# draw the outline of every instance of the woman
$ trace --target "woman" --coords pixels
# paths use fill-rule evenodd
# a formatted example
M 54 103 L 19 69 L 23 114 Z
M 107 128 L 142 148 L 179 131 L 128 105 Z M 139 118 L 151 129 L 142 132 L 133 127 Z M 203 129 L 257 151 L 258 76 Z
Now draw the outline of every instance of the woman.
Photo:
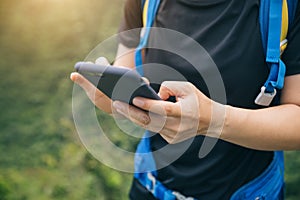
M 268 71 L 263 50 L 258 20 L 259 8 L 259 0 L 216 0 L 212 1 L 200 0 L 162 0 L 159 7 L 154 23 L 154 27 L 171 29 L 189 36 L 200 44 L 208 53 L 216 65 L 224 83 L 224 88 L 226 95 L 225 102 L 211 95 L 211 90 L 214 86 L 208 85 L 206 80 L 210 77 L 204 77 L 186 59 L 166 50 L 155 48 L 149 48 L 145 51 L 144 63 L 156 63 L 160 65 L 144 67 L 144 76 L 156 84 L 151 85 L 159 92 L 161 99 L 166 100 L 175 95 L 177 102 L 151 100 L 142 98 L 135 98 L 133 102 L 136 106 L 150 112 L 146 112 L 121 102 L 113 102 L 113 109 L 150 131 L 159 133 L 151 137 L 150 146 L 152 151 L 157 151 L 168 145 L 169 149 L 154 155 L 155 164 L 158 168 L 155 179 L 164 185 L 168 189 L 186 197 L 201 199 L 252 199 L 245 193 L 239 193 L 243 187 L 252 184 L 246 191 L 266 188 L 254 198 L 260 198 L 260 194 L 271 199 L 282 199 L 283 183 L 276 187 L 274 182 L 266 181 L 267 176 L 261 177 L 269 171 L 271 166 L 281 165 L 279 160 L 275 161 L 274 150 L 291 150 L 300 149 L 300 88 L 300 54 L 298 48 L 300 41 L 300 6 L 298 5 L 293 25 L 289 30 L 288 38 L 289 42 L 288 47 L 282 56 L 287 68 L 284 87 L 279 96 L 280 101 L 273 101 L 270 107 L 266 108 L 256 105 L 254 100 L 265 80 L 268 75 Z M 142 17 L 141 0 L 127 0 L 125 6 L 125 15 L 120 28 L 120 32 L 142 27 Z M 138 34 L 126 34 L 120 34 L 120 48 L 125 48 L 127 54 L 117 59 L 114 65 L 135 68 L 133 49 L 137 46 Z M 135 178 L 130 193 L 131 199 L 154 199 L 155 193 L 147 189 L 140 180 Z M 96 96 L 91 98 L 97 107 L 107 112 L 112 112 L 112 101 L 105 96 L 100 91 L 96 91 Z M 205 139 L 205 135 L 214 138 L 219 138 L 210 152 L 203 157 L 199 156 L 199 150 Z M 88 92 L 93 90 L 93 86 L 77 73 L 73 73 L 70 78 Z M 190 144 L 178 159 L 166 164 L 166 160 L 186 143 Z M 155 44 L 157 40 L 168 41 L 168 36 L 154 31 L 149 40 L 149 45 Z M 182 75 L 186 81 L 181 80 L 175 76 L 165 73 L 164 68 L 158 66 L 167 66 Z M 182 49 L 189 49 L 191 44 L 188 40 L 174 41 Z M 153 121 L 157 119 L 165 119 L 159 129 Z M 192 58 L 199 56 L 196 51 Z M 161 80 L 156 80 L 159 74 Z M 209 75 L 210 69 L 206 69 Z

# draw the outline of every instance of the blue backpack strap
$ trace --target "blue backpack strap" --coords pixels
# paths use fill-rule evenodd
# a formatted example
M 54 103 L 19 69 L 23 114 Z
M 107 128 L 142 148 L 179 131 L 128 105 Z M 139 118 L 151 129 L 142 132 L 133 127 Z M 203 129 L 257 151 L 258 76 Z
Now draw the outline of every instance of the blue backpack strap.
M 153 23 L 159 6 L 160 0 L 141 0 L 142 9 L 143 17 L 143 28 L 140 34 L 140 42 L 138 46 L 135 51 L 135 63 L 136 69 L 141 76 L 143 76 L 143 72 L 142 63 L 143 65 L 142 56 L 142 49 L 146 46 L 148 38 L 150 33 L 150 29 Z M 140 174 L 146 172 L 150 172 L 156 176 L 155 166 L 155 162 L 151 152 L 150 143 L 150 132 L 146 131 L 137 148 L 135 158 L 135 177 L 138 178 Z
M 263 46 L 265 54 L 266 60 L 270 70 L 268 78 L 264 85 L 261 89 L 260 93 L 255 100 L 256 104 L 264 106 L 269 106 L 276 94 L 277 89 L 282 89 L 283 85 L 285 73 L 285 67 L 284 63 L 280 59 L 280 45 L 281 29 L 282 7 L 282 0 L 260 0 L 260 8 L 259 19 L 260 23 Z
M 135 156 L 135 161 L 134 165 L 135 169 L 134 177 L 149 191 L 152 193 L 155 198 L 162 200 L 174 200 L 179 199 L 192 200 L 196 200 L 191 197 L 186 197 L 180 193 L 175 191 L 170 190 L 163 185 L 160 181 L 156 179 L 157 175 L 156 166 L 154 158 L 151 152 L 150 141 L 150 137 L 151 135 L 149 131 L 146 131 L 143 137 L 138 145 Z M 140 41 L 138 46 L 135 51 L 135 63 L 136 69 L 139 74 L 143 76 L 143 70 L 142 66 L 143 62 L 142 57 L 142 49 L 146 46 L 150 33 L 150 29 L 152 26 L 161 0 L 141 0 L 143 13 L 143 29 L 141 30 Z
M 150 139 L 151 135 L 149 131 L 146 131 L 143 137 L 138 145 L 135 156 L 135 164 L 134 162 L 135 173 L 134 175 L 137 179 L 143 173 L 151 172 L 152 174 L 156 176 L 157 175 L 155 170 L 156 168 L 155 162 L 153 156 L 151 152 L 150 141 Z
M 259 19 L 262 38 L 263 46 L 266 58 L 266 62 L 268 65 L 270 70 L 269 75 L 267 80 L 261 89 L 260 93 L 255 100 L 256 104 L 264 106 L 269 106 L 273 99 L 276 95 L 277 90 L 279 90 L 283 88 L 286 68 L 285 65 L 280 58 L 281 52 L 280 46 L 281 44 L 281 39 L 282 27 L 282 21 L 283 13 L 287 10 L 283 10 L 283 6 L 286 2 L 288 13 L 288 22 L 286 26 L 289 24 L 291 24 L 296 10 L 297 0 L 261 0 L 260 5 Z
M 150 30 L 152 26 L 158 9 L 160 2 L 160 0 L 142 0 L 143 12 L 143 27 L 140 34 L 140 42 L 138 46 L 135 51 L 135 62 L 136 70 L 137 70 L 139 74 L 143 76 L 143 71 L 142 66 L 143 62 L 142 58 L 143 58 L 142 54 L 142 50 L 146 45 L 150 34 Z
M 270 104 L 273 98 L 276 94 L 276 89 L 282 89 L 284 83 L 285 69 L 286 69 L 285 65 L 280 58 L 281 53 L 280 50 L 283 41 L 287 42 L 286 38 L 282 38 L 282 30 L 285 22 L 281 23 L 283 22 L 280 20 L 284 20 L 284 7 L 284 3 L 287 3 L 288 21 L 287 26 L 291 27 L 293 22 L 296 11 L 298 0 L 283 0 L 284 2 L 281 0 L 261 0 L 259 19 L 261 31 L 263 46 L 266 57 L 266 61 L 270 69 L 269 76 L 267 80 L 261 90 L 261 92 L 254 102 L 260 105 L 267 106 Z M 280 171 L 283 178 L 284 175 L 284 151 L 275 151 L 275 155 L 278 159 L 278 163 L 280 167 Z

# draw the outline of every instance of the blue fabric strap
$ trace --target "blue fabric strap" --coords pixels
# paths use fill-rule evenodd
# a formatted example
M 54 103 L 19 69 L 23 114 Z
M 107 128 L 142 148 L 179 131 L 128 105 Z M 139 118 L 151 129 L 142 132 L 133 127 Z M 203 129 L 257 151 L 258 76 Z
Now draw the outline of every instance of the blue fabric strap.
M 156 178 L 157 175 L 155 162 L 151 151 L 150 144 L 150 136 L 151 136 L 150 132 L 146 131 L 137 148 L 135 156 L 135 170 L 134 177 L 139 180 L 140 183 L 152 193 L 155 198 L 162 200 L 168 200 L 185 199 L 190 200 L 195 199 L 190 197 L 188 199 L 179 193 L 168 189 L 159 181 Z M 136 69 L 139 74 L 143 76 L 143 70 L 142 66 L 143 62 L 142 57 L 142 50 L 146 45 L 150 34 L 150 30 L 154 21 L 157 11 L 159 6 L 160 0 L 149 0 L 148 5 L 147 19 L 143 29 L 141 31 L 140 42 L 138 46 L 135 51 L 135 63 Z M 146 1 L 142 0 L 142 6 Z
M 270 0 L 261 0 L 260 2 L 259 19 L 261 34 L 263 48 L 265 53 L 267 48 L 267 43 L 268 23 L 269 25 L 268 21 L 270 2 Z
M 135 63 L 136 69 L 141 76 L 143 76 L 143 70 L 142 66 L 143 62 L 142 57 L 142 50 L 146 45 L 150 34 L 150 30 L 154 21 L 156 15 L 160 2 L 160 0 L 149 0 L 147 16 L 146 24 L 144 24 L 144 26 L 141 31 L 140 43 L 139 44 L 135 51 Z
M 137 178 L 138 178 L 139 182 L 149 191 L 153 194 L 154 197 L 160 200 L 176 200 L 176 197 L 171 190 L 168 190 L 160 181 L 156 180 L 152 173 L 148 172 L 149 173 L 140 173 Z
M 183 198 L 181 199 L 191 200 L 195 200 L 194 198 L 190 197 L 187 198 L 177 192 L 175 193 L 164 186 L 160 181 L 156 179 L 157 175 L 154 158 L 153 157 L 150 146 L 150 139 L 151 135 L 149 131 L 146 131 L 137 148 L 137 150 L 135 156 L 135 170 L 134 177 L 139 180 L 139 181 L 147 190 L 151 192 L 154 197 L 160 200 L 174 200 L 178 199 L 176 195 L 176 194 Z
M 138 145 L 135 155 L 135 174 L 134 174 L 137 179 L 141 173 L 145 173 L 150 172 L 155 176 L 157 175 L 156 172 L 156 167 L 154 159 L 151 151 L 150 144 L 150 139 L 151 135 L 149 131 L 146 131 L 143 137 Z
M 267 80 L 264 85 L 266 89 L 265 92 L 269 93 L 273 93 L 275 89 L 282 89 L 284 84 L 284 78 L 286 69 L 285 65 L 280 58 L 280 40 L 281 28 L 282 6 L 282 0 L 261 0 L 260 11 L 259 15 L 260 24 L 263 46 L 265 53 L 266 57 L 266 61 L 270 69 L 270 72 Z M 289 13 L 288 11 L 289 17 L 289 26 L 291 26 L 296 10 L 297 4 L 297 0 L 287 0 L 288 7 Z
M 152 172 L 152 174 L 156 176 L 155 166 L 155 162 L 153 156 L 151 152 L 150 143 L 150 132 L 146 131 L 137 148 L 137 150 L 135 156 L 135 177 L 138 178 L 142 173 L 151 172 Z M 153 23 L 159 6 L 160 0 L 149 0 L 148 4 L 147 17 L 146 24 L 144 24 L 144 28 L 141 31 L 140 43 L 139 44 L 135 51 L 135 62 L 136 70 L 137 70 L 139 74 L 143 76 L 143 72 L 142 63 L 143 65 L 142 56 L 142 49 L 146 46 L 148 38 L 150 33 L 150 29 Z M 142 5 L 144 8 L 145 1 L 146 0 L 142 0 Z
M 284 188 L 284 160 L 282 151 L 275 151 L 273 159 L 269 166 L 257 177 L 251 181 L 244 185 L 235 192 L 230 199 L 231 200 L 252 199 L 281 200 L 283 195 L 281 193 Z
M 263 46 L 266 58 L 266 62 L 269 67 L 270 72 L 268 77 L 262 88 L 260 93 L 255 100 L 255 103 L 260 105 L 267 106 L 271 103 L 276 94 L 276 89 L 281 90 L 284 85 L 284 80 L 286 69 L 285 65 L 280 58 L 280 42 L 281 30 L 282 8 L 283 0 L 261 0 L 260 3 L 259 19 Z M 298 0 L 287 0 L 288 10 L 289 27 L 291 26 L 296 11 L 297 5 Z
M 282 0 L 271 0 L 270 3 L 269 14 L 268 37 L 267 42 L 266 61 L 269 63 L 278 63 L 278 61 L 280 57 L 280 45 L 281 27 L 282 7 Z
M 262 35 L 263 45 L 265 52 L 266 57 L 266 61 L 270 69 L 270 72 L 267 80 L 264 85 L 266 89 L 265 92 L 268 93 L 273 93 L 275 88 L 282 89 L 284 83 L 285 69 L 285 65 L 280 59 L 280 42 L 281 28 L 282 6 L 282 0 L 262 0 L 260 10 L 260 22 Z

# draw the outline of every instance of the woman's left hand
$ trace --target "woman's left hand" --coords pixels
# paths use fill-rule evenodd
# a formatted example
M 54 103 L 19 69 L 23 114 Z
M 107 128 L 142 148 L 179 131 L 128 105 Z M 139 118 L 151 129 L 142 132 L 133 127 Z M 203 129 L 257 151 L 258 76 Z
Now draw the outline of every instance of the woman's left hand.
M 195 86 L 188 82 L 168 81 L 162 83 L 159 94 L 162 100 L 155 100 L 137 97 L 133 100 L 133 103 L 136 107 L 127 104 L 122 102 L 116 101 L 113 104 L 117 112 L 123 115 L 135 123 L 148 130 L 159 133 L 168 143 L 176 143 L 195 136 L 198 134 L 206 134 L 211 122 L 213 105 L 216 105 L 224 107 L 224 106 L 214 102 L 207 97 L 195 87 Z M 177 98 L 175 103 L 167 101 L 164 101 L 173 96 Z

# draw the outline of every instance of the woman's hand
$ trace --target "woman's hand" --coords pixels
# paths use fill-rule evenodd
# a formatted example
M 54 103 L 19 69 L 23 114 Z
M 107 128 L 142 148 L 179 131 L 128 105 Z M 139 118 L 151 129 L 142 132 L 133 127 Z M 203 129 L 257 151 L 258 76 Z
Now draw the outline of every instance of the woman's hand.
M 113 105 L 117 112 L 123 115 L 135 123 L 151 131 L 160 133 L 163 138 L 169 143 L 176 143 L 195 136 L 198 134 L 206 134 L 210 126 L 214 120 L 212 120 L 213 107 L 224 108 L 224 106 L 216 103 L 211 100 L 198 90 L 195 86 L 188 82 L 168 81 L 162 83 L 159 93 L 162 100 L 166 100 L 172 96 L 176 96 L 176 102 L 162 101 L 154 100 L 138 97 L 133 100 L 133 103 L 136 107 L 117 101 L 113 103 Z M 214 127 L 214 129 L 221 127 Z M 213 109 L 216 110 L 221 110 L 219 109 Z
M 97 107 L 101 110 L 107 113 L 111 114 L 112 112 L 112 100 L 99 90 L 91 83 L 85 78 L 80 74 L 76 72 L 72 72 L 74 73 L 71 73 L 70 78 L 73 82 L 79 85 L 86 93 L 89 98 L 93 103 Z M 109 63 L 106 58 L 102 57 L 100 57 L 94 62 L 97 64 L 108 66 L 110 64 Z
M 70 76 L 70 79 L 77 84 L 82 88 L 83 88 L 89 98 L 93 103 L 97 107 L 107 113 L 111 114 L 112 112 L 112 100 L 99 90 L 91 83 L 85 78 L 80 74 L 76 72 L 72 72 Z

